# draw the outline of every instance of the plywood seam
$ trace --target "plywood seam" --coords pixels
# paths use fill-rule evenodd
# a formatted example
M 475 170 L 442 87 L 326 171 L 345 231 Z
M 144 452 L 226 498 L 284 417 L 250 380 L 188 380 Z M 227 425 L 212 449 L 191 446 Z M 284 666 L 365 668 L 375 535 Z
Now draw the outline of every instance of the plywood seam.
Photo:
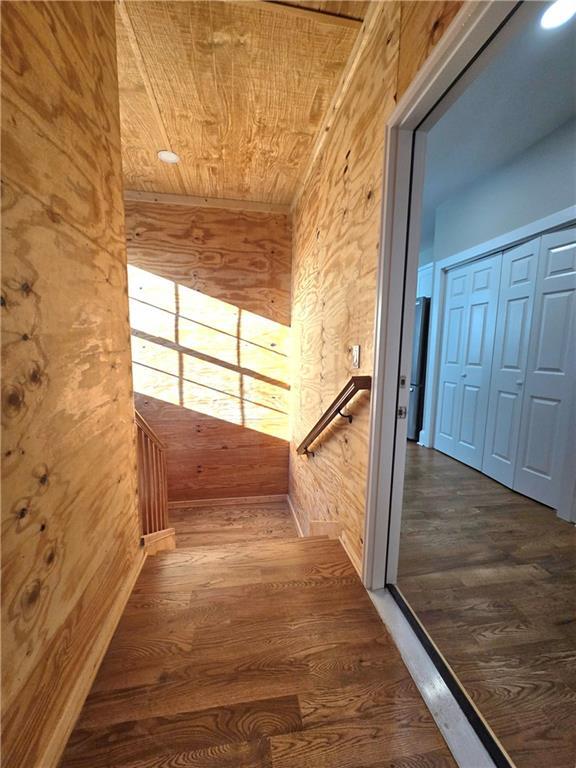
M 348 92 L 351 82 L 362 57 L 364 51 L 370 40 L 380 18 L 384 11 L 384 3 L 375 2 L 371 3 L 345 68 L 317 133 L 314 145 L 309 157 L 308 163 L 296 188 L 290 207 L 294 211 L 307 185 L 316 163 L 320 159 L 323 147 L 342 104 Z
M 268 6 L 268 8 L 287 13 L 298 15 L 302 18 L 313 18 L 315 22 L 319 22 L 339 26 L 350 27 L 354 29 L 361 27 L 363 21 L 350 16 L 338 14 L 325 10 L 285 3 L 280 0 L 252 0 L 255 4 Z M 244 4 L 251 0 L 239 0 Z

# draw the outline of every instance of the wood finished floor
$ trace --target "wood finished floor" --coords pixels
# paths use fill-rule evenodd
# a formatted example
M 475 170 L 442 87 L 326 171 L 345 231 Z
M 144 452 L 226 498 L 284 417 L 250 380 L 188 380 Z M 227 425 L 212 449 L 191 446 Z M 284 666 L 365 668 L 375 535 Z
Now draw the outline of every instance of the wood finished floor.
M 412 607 L 519 768 L 574 768 L 576 764 L 576 528 L 558 518 L 553 510 L 513 492 L 484 475 L 440 453 L 409 443 L 408 450 L 398 584 Z
M 286 500 L 262 502 L 257 502 L 243 499 L 236 505 L 206 502 L 205 506 L 170 509 L 170 524 L 175 528 L 177 547 L 194 547 L 209 544 L 224 544 L 240 542 L 255 538 L 281 538 L 298 537 L 298 532 Z
M 269 535 L 280 526 L 280 511 L 272 510 L 269 522 L 260 508 L 264 536 L 244 537 L 244 541 L 196 545 L 148 558 L 63 756 L 62 768 L 392 768 L 455 768 L 452 758 L 434 722 L 339 542 L 323 538 L 282 538 Z M 204 542 L 207 531 L 195 512 L 184 521 L 179 543 L 187 535 Z M 241 528 L 247 511 L 236 517 L 230 508 L 217 514 Z

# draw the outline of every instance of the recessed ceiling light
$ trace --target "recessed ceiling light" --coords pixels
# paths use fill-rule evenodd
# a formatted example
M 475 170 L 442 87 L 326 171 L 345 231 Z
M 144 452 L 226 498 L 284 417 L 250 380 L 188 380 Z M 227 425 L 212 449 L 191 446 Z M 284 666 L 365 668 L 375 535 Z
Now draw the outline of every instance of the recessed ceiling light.
M 576 0 L 555 0 L 547 9 L 542 16 L 540 21 L 541 25 L 544 29 L 552 29 L 561 26 L 572 18 L 576 13 Z
M 180 162 L 180 157 L 175 153 L 169 150 L 160 150 L 157 154 L 158 158 L 163 162 L 170 164 L 176 164 Z

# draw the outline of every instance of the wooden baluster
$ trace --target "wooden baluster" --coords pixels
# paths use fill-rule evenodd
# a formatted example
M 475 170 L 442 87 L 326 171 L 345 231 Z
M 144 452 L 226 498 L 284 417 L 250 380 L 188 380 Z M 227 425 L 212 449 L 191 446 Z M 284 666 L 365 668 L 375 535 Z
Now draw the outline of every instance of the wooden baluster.
M 153 462 L 151 474 L 152 474 L 154 487 L 154 530 L 156 531 L 161 530 L 160 526 L 159 503 L 159 488 L 158 465 L 157 457 L 158 455 L 158 449 L 155 444 L 153 447 L 152 463 Z
M 146 475 L 147 499 L 146 515 L 147 523 L 147 533 L 154 533 L 153 514 L 153 495 L 154 491 L 153 486 L 153 480 L 150 469 L 151 465 L 151 461 L 152 447 L 151 442 L 148 436 L 146 436 L 146 456 L 145 467 Z
M 138 503 L 140 523 L 140 530 L 142 536 L 145 532 L 143 522 L 143 468 L 142 445 L 142 438 L 143 434 L 139 425 L 137 425 L 136 444 L 137 442 L 137 467 L 138 489 Z
M 167 472 L 167 468 L 166 455 L 164 450 L 162 450 L 162 471 L 163 479 L 162 483 L 163 493 L 163 526 L 166 530 L 168 527 L 168 491 Z
M 145 536 L 166 531 L 166 535 L 162 537 L 168 543 L 163 548 L 170 548 L 174 546 L 174 531 L 168 528 L 168 504 L 167 469 L 165 451 L 163 445 L 139 414 L 136 414 L 137 436 L 138 481 L 141 534 Z

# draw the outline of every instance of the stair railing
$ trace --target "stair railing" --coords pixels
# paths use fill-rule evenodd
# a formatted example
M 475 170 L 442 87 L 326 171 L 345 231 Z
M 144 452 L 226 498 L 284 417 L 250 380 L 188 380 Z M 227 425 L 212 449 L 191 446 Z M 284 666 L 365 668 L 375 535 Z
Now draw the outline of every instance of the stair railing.
M 314 457 L 314 452 L 308 449 L 312 444 L 337 416 L 343 417 L 352 423 L 353 415 L 341 411 L 359 391 L 371 389 L 371 376 L 353 376 L 347 383 L 334 400 L 328 407 L 297 448 L 297 453 Z
M 169 549 L 175 547 L 175 530 L 168 525 L 168 494 L 165 446 L 141 414 L 135 410 L 135 417 L 137 440 L 138 491 L 141 534 L 141 544 L 150 555 L 163 549 Z

